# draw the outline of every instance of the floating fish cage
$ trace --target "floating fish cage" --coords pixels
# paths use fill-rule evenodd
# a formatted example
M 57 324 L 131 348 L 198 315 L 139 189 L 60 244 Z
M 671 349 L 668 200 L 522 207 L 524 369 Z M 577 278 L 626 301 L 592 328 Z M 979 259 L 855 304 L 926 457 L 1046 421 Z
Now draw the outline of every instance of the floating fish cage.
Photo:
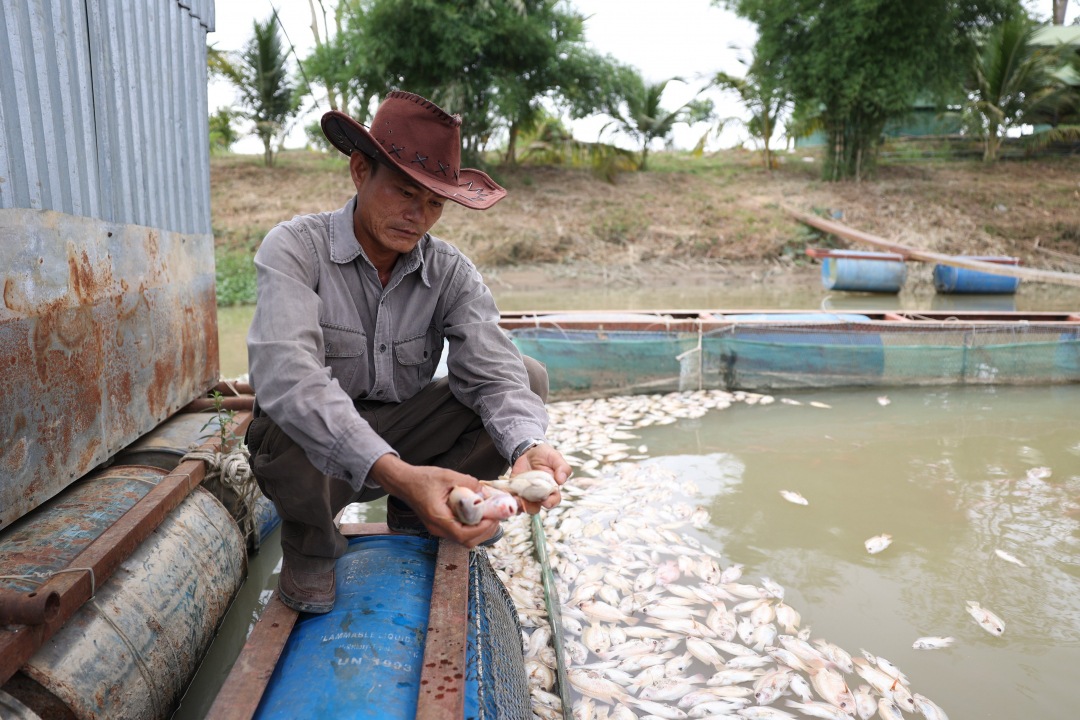
M 902 255 L 894 253 L 807 248 L 806 255 L 821 260 L 822 266 L 821 272 L 822 284 L 828 290 L 895 294 L 900 292 L 905 284 L 907 273 L 907 267 Z
M 934 286 L 937 293 L 948 294 L 1014 294 L 1020 282 L 1019 278 L 938 264 L 934 266 L 933 276 Z M 974 260 L 1002 265 L 1017 266 L 1021 263 L 1019 258 L 1003 256 L 963 256 L 963 259 Z
M 941 319 L 922 314 L 918 320 L 893 313 L 700 313 L 697 318 L 593 313 L 504 317 L 503 326 L 521 352 L 547 364 L 553 394 L 568 396 L 602 393 L 648 393 L 701 388 L 762 391 L 805 388 L 972 384 L 1046 384 L 1080 382 L 1080 315 L 1046 313 L 1029 315 L 941 314 Z

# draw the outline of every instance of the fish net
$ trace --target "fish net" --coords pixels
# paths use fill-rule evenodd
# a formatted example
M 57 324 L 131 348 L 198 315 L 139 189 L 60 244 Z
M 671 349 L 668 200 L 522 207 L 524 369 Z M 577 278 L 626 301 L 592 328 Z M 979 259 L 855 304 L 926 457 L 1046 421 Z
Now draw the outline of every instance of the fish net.
M 472 708 L 467 707 L 465 717 L 477 720 L 530 720 L 531 716 L 529 683 L 525 673 L 520 627 L 513 601 L 491 566 L 486 551 L 482 548 L 478 548 L 470 554 L 470 566 L 468 656 L 476 659 L 467 668 L 466 683 L 477 683 L 478 691 L 473 695 L 479 697 L 479 707 L 475 715 L 469 712 Z
M 1080 328 L 1058 323 L 979 324 L 959 322 L 921 323 L 885 323 L 855 320 L 826 323 L 793 323 L 771 322 L 736 323 L 703 333 L 656 331 L 592 331 L 533 328 L 511 331 L 511 337 L 520 350 L 547 365 L 552 392 L 567 396 L 586 394 L 658 392 L 712 389 L 763 391 L 800 388 L 918 386 L 966 384 L 1045 384 L 1080 382 Z

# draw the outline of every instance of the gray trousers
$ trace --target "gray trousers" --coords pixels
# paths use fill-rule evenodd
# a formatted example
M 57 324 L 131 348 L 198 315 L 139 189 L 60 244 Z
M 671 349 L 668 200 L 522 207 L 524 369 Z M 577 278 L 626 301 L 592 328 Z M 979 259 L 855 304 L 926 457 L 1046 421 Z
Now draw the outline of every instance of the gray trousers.
M 356 502 L 369 502 L 388 494 L 380 488 L 365 488 L 358 492 L 346 481 L 326 475 L 314 467 L 301 447 L 266 415 L 253 419 L 245 438 L 252 454 L 252 472 L 262 492 L 272 500 L 282 521 L 281 540 L 283 554 L 298 571 L 319 573 L 329 571 L 346 550 L 347 542 L 334 524 L 334 518 L 346 505 Z M 397 404 L 358 399 L 355 405 L 362 418 L 410 464 L 442 467 L 486 480 L 495 479 L 507 469 L 507 459 L 501 456 L 477 414 L 453 397 L 446 377 L 431 383 L 412 398 Z M 544 365 L 529 357 L 523 357 L 532 391 L 546 402 L 548 391 L 548 377 Z

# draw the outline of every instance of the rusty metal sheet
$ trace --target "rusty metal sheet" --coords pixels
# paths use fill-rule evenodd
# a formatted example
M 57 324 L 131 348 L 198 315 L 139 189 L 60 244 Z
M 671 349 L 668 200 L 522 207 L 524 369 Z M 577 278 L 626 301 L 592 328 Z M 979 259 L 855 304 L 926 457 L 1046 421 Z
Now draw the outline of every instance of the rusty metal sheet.
M 206 720 L 250 720 L 257 708 L 267 685 L 298 616 L 298 612 L 284 605 L 275 592 L 261 615 L 206 716 Z
M 469 551 L 463 545 L 442 538 L 439 544 L 433 584 L 416 716 L 418 720 L 460 720 L 464 713 L 464 689 L 466 670 L 466 661 L 469 564 Z
M 0 527 L 6 526 L 120 450 L 216 383 L 218 374 L 215 283 L 211 234 L 182 234 L 138 226 L 116 224 L 49 211 L 0 209 L 0 361 L 5 365 L 0 376 Z
M 100 587 L 117 568 L 199 484 L 205 475 L 205 464 L 200 461 L 186 461 L 161 480 L 86 545 L 68 563 L 61 565 L 57 557 L 44 555 L 41 562 L 53 562 L 52 567 L 42 567 L 43 570 L 85 568 L 92 570 L 94 587 Z M 93 594 L 91 571 L 56 574 L 39 587 L 39 592 L 58 592 L 61 601 L 59 614 L 54 620 L 35 626 L 11 626 L 0 628 L 0 685 L 7 681 Z M 242 413 L 238 418 L 234 433 L 242 436 L 251 419 L 251 413 Z M 29 574 L 8 569 L 20 566 L 13 561 L 10 566 L 6 563 L 0 564 L 3 574 Z M 202 447 L 215 448 L 217 443 L 211 442 Z M 157 468 L 142 468 L 155 473 L 161 473 Z M 121 468 L 110 468 L 109 473 L 116 474 Z M 22 558 L 28 562 L 33 558 Z

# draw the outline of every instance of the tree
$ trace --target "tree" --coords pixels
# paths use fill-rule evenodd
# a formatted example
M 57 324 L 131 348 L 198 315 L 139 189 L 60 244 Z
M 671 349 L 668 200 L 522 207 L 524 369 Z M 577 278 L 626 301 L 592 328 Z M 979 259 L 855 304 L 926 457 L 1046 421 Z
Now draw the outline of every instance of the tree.
M 712 82 L 720 87 L 735 91 L 739 95 L 744 106 L 752 117 L 744 123 L 750 135 L 761 143 L 763 163 L 767 174 L 771 175 L 773 159 L 770 147 L 770 141 L 778 126 L 780 118 L 790 104 L 790 96 L 788 92 L 770 70 L 768 63 L 754 60 L 749 65 L 746 75 L 740 78 L 719 72 Z
M 1040 27 L 1022 15 L 991 28 L 972 64 L 972 82 L 974 87 L 968 107 L 969 114 L 977 112 L 978 127 L 984 138 L 984 161 L 997 160 L 999 148 L 1006 131 L 1027 123 L 1031 115 L 1059 101 L 1068 90 L 1054 75 L 1065 52 L 1072 52 L 1073 48 L 1064 44 L 1050 49 L 1033 44 L 1033 34 Z
M 606 108 L 607 113 L 614 119 L 609 125 L 614 124 L 627 134 L 636 139 L 642 148 L 638 170 L 647 169 L 647 160 L 650 143 L 656 139 L 667 140 L 677 123 L 691 124 L 711 120 L 714 115 L 711 101 L 698 99 L 697 95 L 690 101 L 670 112 L 661 106 L 661 98 L 668 85 L 673 81 L 681 81 L 678 77 L 655 83 L 646 82 L 637 71 L 627 70 L 622 79 L 623 94 L 617 105 Z
M 1068 0 L 1053 0 L 1053 25 L 1064 25 Z
M 338 31 L 324 42 L 303 62 L 309 78 L 333 88 L 342 98 L 342 107 L 363 122 L 369 117 L 373 101 L 397 88 L 417 93 L 462 116 L 463 162 L 478 163 L 483 149 L 501 127 L 510 133 L 506 161 L 515 161 L 517 135 L 535 126 L 545 98 L 556 104 L 578 108 L 598 96 L 587 87 L 592 78 L 583 70 L 605 71 L 604 60 L 584 46 L 583 17 L 559 0 L 467 0 L 452 3 L 439 0 L 341 0 L 336 10 Z
M 209 116 L 209 137 L 211 154 L 218 154 L 231 152 L 232 146 L 239 138 L 240 134 L 232 123 L 238 114 L 230 108 L 222 107 Z
M 1014 16 L 1019 10 L 1018 0 L 835 0 L 823 3 L 818 0 L 712 0 L 733 9 L 758 25 L 759 38 L 755 46 L 755 58 L 769 65 L 771 75 L 797 104 L 809 108 L 823 106 L 820 118 L 828 138 L 823 173 L 826 180 L 860 177 L 872 166 L 886 120 L 905 114 L 913 97 L 928 90 L 943 94 L 960 83 L 977 35 L 999 21 Z
M 286 52 L 282 44 L 276 17 L 272 15 L 265 22 L 253 21 L 253 35 L 233 65 L 232 79 L 240 94 L 240 104 L 244 107 L 243 116 L 254 122 L 254 132 L 264 143 L 264 162 L 267 167 L 272 167 L 275 155 L 274 144 L 276 139 L 285 135 L 287 122 L 297 114 L 299 107 L 294 100 L 293 86 L 289 76 Z

